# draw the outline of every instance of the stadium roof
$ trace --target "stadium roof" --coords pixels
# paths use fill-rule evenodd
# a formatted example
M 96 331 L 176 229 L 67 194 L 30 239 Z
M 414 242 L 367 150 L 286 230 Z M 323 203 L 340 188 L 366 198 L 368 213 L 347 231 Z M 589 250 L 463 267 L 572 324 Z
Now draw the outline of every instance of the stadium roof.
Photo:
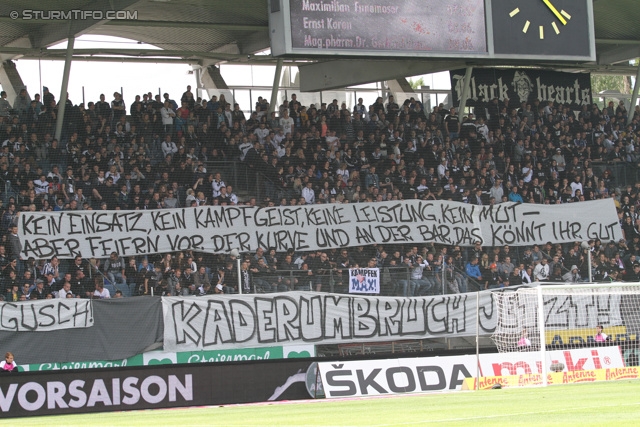
M 204 63 L 228 62 L 251 63 L 276 61 L 269 55 L 255 55 L 269 48 L 268 15 L 268 0 L 110 0 L 56 0 L 44 3 L 40 0 L 5 0 L 0 3 L 0 59 L 41 58 L 46 59 L 65 58 L 65 49 L 49 49 L 71 35 L 78 37 L 85 34 L 124 37 L 156 46 L 164 50 L 162 56 L 174 61 Z M 595 20 L 597 63 L 572 67 L 590 70 L 620 73 L 635 73 L 635 69 L 628 66 L 627 61 L 640 56 L 640 10 L 637 0 L 593 0 Z M 96 20 L 91 12 L 86 19 L 49 19 L 43 19 L 32 12 L 28 12 L 33 19 L 24 19 L 25 10 L 39 11 L 46 8 L 62 11 L 94 11 L 125 10 L 138 15 L 133 19 Z M 105 55 L 120 58 L 156 58 L 160 55 L 155 49 L 74 49 L 74 59 L 104 60 Z M 465 66 L 464 60 L 440 61 L 438 68 Z M 476 60 L 472 65 L 500 65 Z M 20 14 L 17 20 L 12 17 L 14 10 Z M 557 64 L 557 68 L 567 69 L 566 64 Z

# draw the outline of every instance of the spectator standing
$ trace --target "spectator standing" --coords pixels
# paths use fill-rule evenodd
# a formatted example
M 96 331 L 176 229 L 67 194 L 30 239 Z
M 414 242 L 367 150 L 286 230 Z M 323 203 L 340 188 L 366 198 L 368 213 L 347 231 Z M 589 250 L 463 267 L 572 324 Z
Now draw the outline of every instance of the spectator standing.
M 10 233 L 8 237 L 8 247 L 7 245 L 8 252 L 7 256 L 9 260 L 17 260 L 16 267 L 18 275 L 21 275 L 23 271 L 23 265 L 21 251 L 22 253 L 22 244 L 18 236 L 18 226 L 14 224 L 10 229 Z
M 169 101 L 165 101 L 163 106 L 160 110 L 161 117 L 163 129 L 164 133 L 171 135 L 173 131 L 174 120 L 176 116 L 176 114 L 174 110 L 171 106 Z
M 282 116 L 279 121 L 280 127 L 283 131 L 285 135 L 293 133 L 294 121 L 289 115 L 289 111 L 285 109 Z
M 31 104 L 31 100 L 27 93 L 26 89 L 21 89 L 19 93 L 16 97 L 13 105 L 13 109 L 20 115 L 20 117 L 24 119 Z
M 126 107 L 124 102 L 120 93 L 114 91 L 114 99 L 111 103 L 112 116 L 112 120 L 114 124 L 120 121 L 122 117 L 126 116 Z
M 449 114 L 445 116 L 444 122 L 446 131 L 448 135 L 451 140 L 457 139 L 460 131 L 461 124 L 455 108 L 451 108 Z
M 6 91 L 1 91 L 0 94 L 0 117 L 9 117 L 9 113 L 12 108 L 12 107 L 11 103 L 7 100 L 8 95 L 7 95 Z

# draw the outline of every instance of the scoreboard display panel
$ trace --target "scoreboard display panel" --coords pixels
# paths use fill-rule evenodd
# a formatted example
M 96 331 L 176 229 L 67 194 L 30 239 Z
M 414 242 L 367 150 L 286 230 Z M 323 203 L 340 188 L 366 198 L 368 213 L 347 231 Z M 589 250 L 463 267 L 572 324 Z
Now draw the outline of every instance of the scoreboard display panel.
M 595 45 L 592 4 L 590 0 L 449 0 L 445 2 L 438 0 L 270 0 L 269 20 L 272 55 L 293 57 L 334 56 L 395 57 L 474 58 L 489 59 L 500 58 L 576 60 L 595 60 Z
M 373 2 L 340 0 L 323 1 L 303 0 L 290 2 L 291 41 L 293 49 L 318 49 L 352 51 L 380 51 L 403 52 L 473 53 L 483 54 L 487 53 L 484 5 L 484 0 L 452 0 L 445 2 L 438 2 L 419 0 L 391 1 L 377 1 Z

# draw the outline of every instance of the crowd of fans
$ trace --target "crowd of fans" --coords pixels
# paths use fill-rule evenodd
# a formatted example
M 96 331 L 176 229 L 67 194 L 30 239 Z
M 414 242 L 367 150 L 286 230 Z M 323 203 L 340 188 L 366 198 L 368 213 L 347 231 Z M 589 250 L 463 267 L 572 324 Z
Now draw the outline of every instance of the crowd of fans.
M 507 99 L 480 104 L 464 117 L 440 104 L 427 112 L 419 100 L 411 98 L 398 105 L 392 95 L 367 106 L 360 98 L 352 110 L 335 98 L 332 103 L 303 106 L 294 94 L 271 112 L 267 100 L 260 98 L 249 116 L 222 95 L 203 100 L 194 96 L 189 86 L 177 102 L 168 95 L 138 95 L 128 107 L 117 91 L 109 103 L 104 95 L 86 106 L 67 100 L 61 140 L 53 139 L 58 111 L 57 99 L 46 88 L 32 100 L 24 89 L 11 104 L 4 91 L 0 97 L 0 177 L 6 184 L 2 193 L 0 263 L 3 297 L 13 300 L 59 297 L 104 297 L 141 294 L 194 295 L 240 292 L 277 292 L 296 289 L 347 291 L 346 270 L 356 266 L 381 267 L 386 294 L 410 296 L 511 286 L 532 281 L 579 281 L 588 278 L 586 255 L 592 256 L 594 280 L 640 280 L 640 217 L 640 182 L 620 188 L 609 170 L 597 175 L 593 164 L 624 163 L 637 167 L 640 160 L 636 147 L 640 133 L 640 108 L 635 107 L 630 118 L 623 102 L 601 109 L 596 105 L 584 105 L 580 111 L 571 111 L 570 106 L 536 101 L 515 106 Z M 413 199 L 450 200 L 480 205 L 513 202 L 549 204 L 573 203 L 603 198 L 614 198 L 625 238 L 617 242 L 590 241 L 586 252 L 577 244 L 521 248 L 497 247 L 493 248 L 422 245 L 370 246 L 304 253 L 260 248 L 256 253 L 227 256 L 187 252 L 124 259 L 116 253 L 106 260 L 76 258 L 72 263 L 51 260 L 21 259 L 16 225 L 20 212 L 101 209 L 152 209 L 245 203 L 275 206 L 326 203 L 357 203 Z M 239 197 L 214 165 L 222 161 L 242 162 L 264 184 L 265 198 Z M 234 263 L 241 258 L 240 278 Z

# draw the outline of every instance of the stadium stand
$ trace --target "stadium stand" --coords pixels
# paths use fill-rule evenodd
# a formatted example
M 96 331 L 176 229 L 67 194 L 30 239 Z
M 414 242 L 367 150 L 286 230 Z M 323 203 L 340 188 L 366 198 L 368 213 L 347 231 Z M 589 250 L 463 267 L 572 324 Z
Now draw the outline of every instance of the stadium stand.
M 80 258 L 67 263 L 56 259 L 19 259 L 13 228 L 21 211 L 178 208 L 206 205 L 256 204 L 265 206 L 373 202 L 410 199 L 449 200 L 481 205 L 511 201 L 542 204 L 564 204 L 604 198 L 614 198 L 625 237 L 617 242 L 590 241 L 586 252 L 576 244 L 548 244 L 529 248 L 503 246 L 466 248 L 428 244 L 383 246 L 379 245 L 305 253 L 276 253 L 272 248 L 261 248 L 256 253 L 242 254 L 242 285 L 252 292 L 281 292 L 298 289 L 344 292 L 343 270 L 356 266 L 377 266 L 384 270 L 384 294 L 407 296 L 462 292 L 516 285 L 538 279 L 553 281 L 583 281 L 588 277 L 586 256 L 593 258 L 593 276 L 596 281 L 640 281 L 640 182 L 637 178 L 640 109 L 636 106 L 629 126 L 625 126 L 629 112 L 622 103 L 601 109 L 595 104 L 574 113 L 563 105 L 526 105 L 510 110 L 498 98 L 463 117 L 441 105 L 426 113 L 419 101 L 411 97 L 400 104 L 379 97 L 372 106 L 357 105 L 351 110 L 343 103 L 301 105 L 294 94 L 268 115 L 269 105 L 261 98 L 246 117 L 239 104 L 231 104 L 221 95 L 208 100 L 195 97 L 189 88 L 178 98 L 143 95 L 128 105 L 117 92 L 110 103 L 104 95 L 85 106 L 68 101 L 61 141 L 52 139 L 58 102 L 48 90 L 39 99 L 0 100 L 0 177 L 2 184 L 0 267 L 2 271 L 1 295 L 8 300 L 55 297 L 103 297 L 120 295 L 200 295 L 237 292 L 238 277 L 233 265 L 235 257 L 186 251 L 124 260 L 116 252 L 107 260 Z M 237 165 L 257 184 L 235 192 L 228 168 L 220 165 Z M 613 173 L 621 167 L 633 170 L 632 179 L 617 183 Z

